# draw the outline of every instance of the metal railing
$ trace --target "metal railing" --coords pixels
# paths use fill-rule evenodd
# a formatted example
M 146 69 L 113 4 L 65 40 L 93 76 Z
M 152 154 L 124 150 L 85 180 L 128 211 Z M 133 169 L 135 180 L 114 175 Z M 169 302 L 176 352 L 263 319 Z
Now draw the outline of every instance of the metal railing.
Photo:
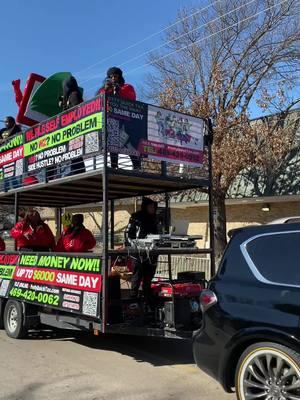
M 208 280 L 211 278 L 210 264 L 210 260 L 209 258 L 189 256 L 171 256 L 171 262 L 172 276 L 175 280 L 179 272 L 195 271 L 200 272 L 205 272 L 205 279 Z M 168 278 L 169 275 L 168 270 L 168 260 L 167 256 L 159 256 L 158 265 L 156 272 L 156 277 Z

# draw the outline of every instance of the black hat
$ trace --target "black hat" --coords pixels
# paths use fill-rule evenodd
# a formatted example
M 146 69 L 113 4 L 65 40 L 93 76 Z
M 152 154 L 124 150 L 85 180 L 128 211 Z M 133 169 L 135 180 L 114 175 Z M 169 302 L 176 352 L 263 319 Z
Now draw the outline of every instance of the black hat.
M 121 69 L 117 67 L 112 67 L 108 69 L 107 72 L 107 77 L 109 77 L 113 74 L 118 74 L 121 78 L 123 74 L 123 73 Z
M 147 206 L 153 204 L 155 207 L 156 208 L 158 207 L 158 203 L 150 198 L 146 197 L 143 197 L 141 207 L 142 210 L 145 210 Z

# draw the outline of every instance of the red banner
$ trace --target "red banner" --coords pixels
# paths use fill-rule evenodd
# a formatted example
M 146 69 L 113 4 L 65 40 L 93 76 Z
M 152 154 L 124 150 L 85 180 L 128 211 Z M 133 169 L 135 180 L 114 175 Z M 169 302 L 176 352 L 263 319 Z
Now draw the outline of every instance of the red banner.
M 12 162 L 16 161 L 23 158 L 24 149 L 22 145 L 18 147 L 3 153 L 0 156 L 0 167 L 9 163 Z
M 20 267 L 16 267 L 13 278 L 17 280 L 26 282 L 49 285 L 57 286 L 79 290 L 83 290 L 93 292 L 99 292 L 101 289 L 102 279 L 102 275 L 90 274 L 84 274 L 75 272 L 54 270 L 48 269 L 42 269 L 26 267 L 22 267 L 18 266 Z

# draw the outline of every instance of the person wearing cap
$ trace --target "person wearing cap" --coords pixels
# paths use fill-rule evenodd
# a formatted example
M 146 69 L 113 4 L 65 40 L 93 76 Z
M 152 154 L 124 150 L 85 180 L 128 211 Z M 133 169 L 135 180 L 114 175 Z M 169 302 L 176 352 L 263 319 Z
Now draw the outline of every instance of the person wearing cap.
M 158 205 L 157 202 L 149 198 L 143 198 L 140 211 L 133 213 L 130 218 L 129 223 L 125 231 L 125 243 L 128 247 L 133 239 L 143 239 L 149 234 L 159 234 L 159 222 L 157 216 L 157 209 Z M 156 272 L 158 256 L 142 256 L 136 258 L 134 262 L 134 269 L 131 282 L 131 296 L 134 298 L 138 296 L 139 288 L 142 281 L 143 284 L 143 291 L 145 302 L 151 305 L 151 282 Z
M 87 252 L 91 250 L 95 247 L 96 243 L 95 237 L 93 235 L 89 230 L 84 227 L 83 223 L 84 219 L 83 214 L 76 214 L 72 216 L 71 225 L 65 229 L 58 241 L 55 250 L 57 252 Z
M 135 90 L 133 86 L 125 82 L 125 80 L 123 76 L 123 72 L 120 68 L 116 67 L 110 67 L 107 72 L 107 76 L 104 82 L 104 87 L 100 88 L 97 94 L 102 94 L 104 93 L 109 94 L 113 94 L 125 99 L 135 101 L 136 99 L 136 94 Z
M 16 124 L 16 123 L 15 119 L 11 116 L 7 116 L 4 121 L 5 125 L 5 128 L 2 128 L 0 131 L 0 140 L 1 142 L 5 142 L 8 138 L 22 131 L 20 126 Z
M 115 95 L 128 100 L 135 101 L 136 99 L 136 94 L 135 90 L 133 86 L 125 82 L 125 80 L 123 76 L 123 72 L 120 68 L 116 67 L 112 67 L 108 69 L 107 74 L 103 87 L 98 90 L 97 95 L 107 93 L 105 94 Z M 141 158 L 133 155 L 130 156 L 134 169 L 140 169 L 141 165 Z M 118 154 L 114 153 L 110 154 L 112 168 L 117 169 L 118 167 Z

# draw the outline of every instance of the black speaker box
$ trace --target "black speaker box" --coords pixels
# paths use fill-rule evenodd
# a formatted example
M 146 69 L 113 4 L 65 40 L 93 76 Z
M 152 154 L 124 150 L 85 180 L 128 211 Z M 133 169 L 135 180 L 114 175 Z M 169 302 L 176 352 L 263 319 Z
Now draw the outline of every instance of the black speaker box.
M 177 277 L 178 281 L 189 282 L 194 282 L 199 283 L 204 280 L 205 280 L 205 272 L 195 271 L 186 271 L 184 272 L 178 272 Z
M 164 306 L 165 324 L 171 327 L 180 328 L 188 327 L 191 322 L 191 309 L 189 299 L 181 298 L 175 298 L 174 301 L 166 302 L 165 301 Z

